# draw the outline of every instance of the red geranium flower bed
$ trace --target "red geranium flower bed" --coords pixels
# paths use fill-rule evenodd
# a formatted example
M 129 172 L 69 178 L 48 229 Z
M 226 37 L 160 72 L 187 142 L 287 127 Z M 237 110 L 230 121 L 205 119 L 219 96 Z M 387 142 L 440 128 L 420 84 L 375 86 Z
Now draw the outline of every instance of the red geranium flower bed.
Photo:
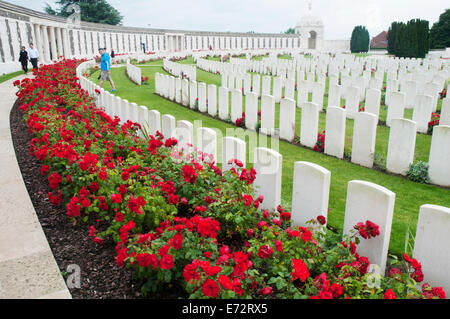
M 92 225 L 88 234 L 96 245 L 102 245 L 106 238 L 115 240 L 117 256 L 114 261 L 120 266 L 133 267 L 137 277 L 146 281 L 142 289 L 144 293 L 165 289 L 168 285 L 176 285 L 194 298 L 441 298 L 446 296 L 442 289 L 424 284 L 420 290 L 414 287 L 423 280 L 420 263 L 406 255 L 386 276 L 371 274 L 368 259 L 358 254 L 356 247 L 360 240 L 371 240 L 379 234 L 380 228 L 370 221 L 357 224 L 352 233 L 344 238 L 328 230 L 323 215 L 309 222 L 307 227 L 292 226 L 290 213 L 279 206 L 277 212 L 261 211 L 262 196 L 257 197 L 252 184 L 257 173 L 252 169 L 248 170 L 238 161 L 232 161 L 233 169 L 223 172 L 210 160 L 204 162 L 202 153 L 183 153 L 178 150 L 175 138 L 165 141 L 161 133 L 143 139 L 138 137 L 139 124 L 128 121 L 121 125 L 118 117 L 112 118 L 94 104 L 94 100 L 78 84 L 75 69 L 83 60 L 65 60 L 40 68 L 33 80 L 27 79 L 15 84 L 21 86 L 18 96 L 27 126 L 34 136 L 29 153 L 42 161 L 41 174 L 47 176 L 52 192 L 47 196 L 54 205 L 66 205 L 68 217 L 75 223 L 99 220 L 99 229 Z

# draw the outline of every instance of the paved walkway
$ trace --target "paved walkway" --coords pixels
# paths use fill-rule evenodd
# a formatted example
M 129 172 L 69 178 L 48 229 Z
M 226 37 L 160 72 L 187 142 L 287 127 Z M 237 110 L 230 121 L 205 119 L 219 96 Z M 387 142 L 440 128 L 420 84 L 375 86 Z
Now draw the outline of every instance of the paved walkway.
M 0 84 L 0 216 L 0 298 L 24 298 L 28 299 L 35 298 L 71 298 L 48 243 L 37 217 L 23 180 L 16 158 L 10 131 L 10 111 L 16 99 L 16 88 L 12 85 L 15 80 L 25 78 L 20 76 Z

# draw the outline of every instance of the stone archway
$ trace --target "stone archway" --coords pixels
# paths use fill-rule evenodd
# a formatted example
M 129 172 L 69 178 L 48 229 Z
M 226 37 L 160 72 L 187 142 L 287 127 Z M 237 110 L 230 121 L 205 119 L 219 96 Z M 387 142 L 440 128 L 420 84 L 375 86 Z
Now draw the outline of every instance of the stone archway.
M 310 31 L 308 34 L 308 49 L 312 49 L 312 50 L 316 49 L 317 39 L 317 32 L 315 31 Z

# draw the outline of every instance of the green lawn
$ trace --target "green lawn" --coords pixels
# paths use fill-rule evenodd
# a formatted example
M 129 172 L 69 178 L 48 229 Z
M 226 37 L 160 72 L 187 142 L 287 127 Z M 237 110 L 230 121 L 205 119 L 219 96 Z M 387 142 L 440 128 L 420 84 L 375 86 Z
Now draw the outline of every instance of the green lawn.
M 385 187 L 396 193 L 396 200 L 390 247 L 390 252 L 398 255 L 403 253 L 407 234 L 409 230 L 414 235 L 420 206 L 424 204 L 432 204 L 450 207 L 450 190 L 434 186 L 415 183 L 402 177 L 386 174 L 375 170 L 362 167 L 343 160 L 317 153 L 311 150 L 280 141 L 279 150 L 283 157 L 282 188 L 282 205 L 289 209 L 292 197 L 293 171 L 295 161 L 307 161 L 320 165 L 332 172 L 329 205 L 329 225 L 341 230 L 343 226 L 347 186 L 348 182 L 352 180 L 362 180 L 372 182 Z M 163 114 L 172 114 L 177 120 L 202 121 L 203 126 L 219 129 L 225 135 L 226 128 L 235 128 L 235 126 L 181 106 L 173 102 L 164 99 L 154 94 L 154 80 L 156 72 L 164 73 L 161 61 L 156 61 L 145 65 L 141 65 L 142 75 L 150 77 L 150 86 L 136 86 L 125 76 L 125 67 L 112 69 L 112 76 L 118 89 L 116 95 L 133 102 L 159 111 Z M 197 76 L 198 81 L 220 85 L 220 76 L 205 72 L 198 69 Z M 377 140 L 377 152 L 382 152 L 381 146 L 386 145 L 387 133 L 383 136 L 379 126 L 380 136 Z M 422 155 L 416 155 L 416 158 L 423 158 L 429 156 L 425 148 Z M 97 83 L 98 70 L 91 76 L 91 80 Z M 424 141 L 420 143 L 418 135 L 418 145 L 429 142 L 429 137 L 423 135 Z M 324 114 L 321 114 L 320 127 L 324 130 Z M 218 149 L 217 154 L 221 154 L 221 143 L 218 143 Z M 349 124 L 347 130 L 350 135 L 353 126 Z M 193 63 L 189 59 L 181 63 Z M 110 89 L 109 82 L 103 88 Z M 301 115 L 297 113 L 297 123 Z M 300 132 L 298 126 L 295 132 Z M 256 134 L 249 132 L 249 136 Z M 347 139 L 347 144 L 351 143 Z
M 0 83 L 2 83 L 15 77 L 21 75 L 25 73 L 22 71 L 18 71 L 16 72 L 5 74 L 0 76 Z

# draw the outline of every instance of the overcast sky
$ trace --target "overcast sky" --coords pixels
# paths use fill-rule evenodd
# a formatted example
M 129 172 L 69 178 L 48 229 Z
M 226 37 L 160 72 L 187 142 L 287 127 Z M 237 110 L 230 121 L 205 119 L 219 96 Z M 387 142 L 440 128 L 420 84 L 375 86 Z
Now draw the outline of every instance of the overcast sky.
M 308 12 L 308 0 L 195 0 L 191 1 L 181 0 L 108 0 L 124 16 L 123 23 L 126 26 L 145 27 L 160 28 L 205 31 L 259 32 L 278 33 L 296 25 L 301 16 Z M 430 26 L 439 19 L 439 15 L 450 7 L 450 1 L 446 0 L 329 0 L 312 0 L 312 14 L 323 20 L 325 27 L 325 39 L 329 40 L 350 38 L 354 25 L 366 25 L 372 37 L 387 29 L 392 21 L 407 21 L 414 18 L 420 18 L 430 21 Z M 42 12 L 46 2 L 54 6 L 55 1 L 49 0 L 5 0 L 9 2 Z

